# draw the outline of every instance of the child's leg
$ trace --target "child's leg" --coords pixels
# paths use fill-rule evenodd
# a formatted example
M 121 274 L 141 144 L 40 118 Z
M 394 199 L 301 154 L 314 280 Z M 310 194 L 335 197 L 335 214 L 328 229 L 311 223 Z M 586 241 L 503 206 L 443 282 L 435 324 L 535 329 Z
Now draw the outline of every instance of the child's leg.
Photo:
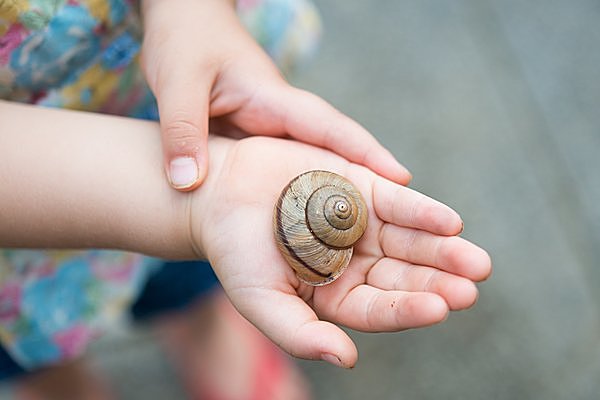
M 280 350 L 236 312 L 218 286 L 216 278 L 209 264 L 205 262 L 168 262 L 148 280 L 142 293 L 131 310 L 138 320 L 151 320 L 159 338 L 192 398 L 261 400 L 278 399 L 308 399 L 307 386 L 296 368 Z
M 180 373 L 186 387 L 192 398 L 213 399 L 231 399 L 258 400 L 283 399 L 298 400 L 310 398 L 308 387 L 299 370 L 285 354 L 242 317 L 237 312 L 220 290 L 216 290 L 207 301 L 198 302 L 187 309 L 158 319 L 155 324 L 157 333 L 175 367 Z
M 116 398 L 110 391 L 106 383 L 99 374 L 94 371 L 85 363 L 84 358 L 44 369 L 24 375 L 16 380 L 14 384 L 14 396 L 15 400 L 109 400 Z

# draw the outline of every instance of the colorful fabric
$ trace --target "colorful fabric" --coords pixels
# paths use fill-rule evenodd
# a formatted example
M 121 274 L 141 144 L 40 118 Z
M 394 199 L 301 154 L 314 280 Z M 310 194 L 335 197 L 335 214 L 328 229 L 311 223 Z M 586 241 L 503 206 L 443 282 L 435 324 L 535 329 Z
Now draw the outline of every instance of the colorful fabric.
M 321 23 L 318 12 L 312 3 L 306 0 L 237 0 L 238 14 L 241 20 L 249 30 L 257 41 L 284 72 L 288 73 L 309 60 L 315 52 L 321 35 Z
M 0 99 L 56 107 L 107 113 L 154 120 L 158 119 L 156 103 L 140 72 L 138 60 L 142 37 L 138 1 L 128 0 L 0 0 Z M 91 341 L 122 317 L 147 280 L 151 270 L 161 263 L 157 260 L 131 253 L 111 251 L 66 251 L 0 250 L 0 341 L 14 359 L 28 370 L 79 356 Z M 238 9 L 241 19 L 273 58 L 285 70 L 312 54 L 320 29 L 318 15 L 312 4 L 304 0 L 239 0 Z
M 123 317 L 123 311 L 134 299 L 134 289 L 141 286 L 151 265 L 160 262 L 136 254 L 112 251 L 63 251 L 1 250 L 2 269 L 0 296 L 0 338 L 15 360 L 27 368 L 74 357 L 80 354 L 91 340 L 97 337 L 104 329 Z

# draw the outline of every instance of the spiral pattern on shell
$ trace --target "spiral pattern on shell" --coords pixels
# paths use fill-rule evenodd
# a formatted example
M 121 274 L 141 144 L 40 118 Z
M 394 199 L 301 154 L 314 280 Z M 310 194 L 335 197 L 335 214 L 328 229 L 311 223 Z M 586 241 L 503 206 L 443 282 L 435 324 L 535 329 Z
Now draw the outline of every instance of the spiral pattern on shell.
M 353 245 L 362 237 L 367 225 L 367 209 L 363 198 L 353 184 L 343 177 L 332 172 L 316 170 L 304 173 L 293 179 L 283 190 L 276 204 L 274 215 L 274 229 L 277 245 L 286 260 L 295 271 L 300 280 L 311 285 L 318 286 L 327 284 L 339 277 L 350 261 L 353 251 Z

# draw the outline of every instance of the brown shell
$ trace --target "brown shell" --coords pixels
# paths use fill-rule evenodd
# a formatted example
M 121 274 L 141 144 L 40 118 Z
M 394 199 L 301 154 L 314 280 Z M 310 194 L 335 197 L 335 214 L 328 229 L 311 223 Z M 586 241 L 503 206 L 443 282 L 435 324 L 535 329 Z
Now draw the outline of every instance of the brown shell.
M 293 179 L 283 190 L 276 205 L 274 215 L 274 229 L 276 242 L 281 252 L 300 280 L 308 284 L 316 286 L 328 284 L 340 276 L 350 261 L 353 251 L 353 245 L 362 237 L 367 225 L 367 209 L 363 198 L 353 184 L 343 177 L 332 172 L 316 170 L 304 173 Z

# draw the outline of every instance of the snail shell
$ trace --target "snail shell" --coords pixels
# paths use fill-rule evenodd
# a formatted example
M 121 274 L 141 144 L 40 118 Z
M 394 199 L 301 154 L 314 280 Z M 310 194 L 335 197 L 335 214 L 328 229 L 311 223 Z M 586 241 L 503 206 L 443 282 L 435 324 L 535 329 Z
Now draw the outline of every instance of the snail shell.
M 295 271 L 300 280 L 310 285 L 319 286 L 327 284 L 339 277 L 350 261 L 353 251 L 353 245 L 362 237 L 367 225 L 367 209 L 363 198 L 353 184 L 343 177 L 332 172 L 316 170 L 304 173 L 293 179 L 283 190 L 276 204 L 274 215 L 274 231 L 277 244 L 285 259 Z

